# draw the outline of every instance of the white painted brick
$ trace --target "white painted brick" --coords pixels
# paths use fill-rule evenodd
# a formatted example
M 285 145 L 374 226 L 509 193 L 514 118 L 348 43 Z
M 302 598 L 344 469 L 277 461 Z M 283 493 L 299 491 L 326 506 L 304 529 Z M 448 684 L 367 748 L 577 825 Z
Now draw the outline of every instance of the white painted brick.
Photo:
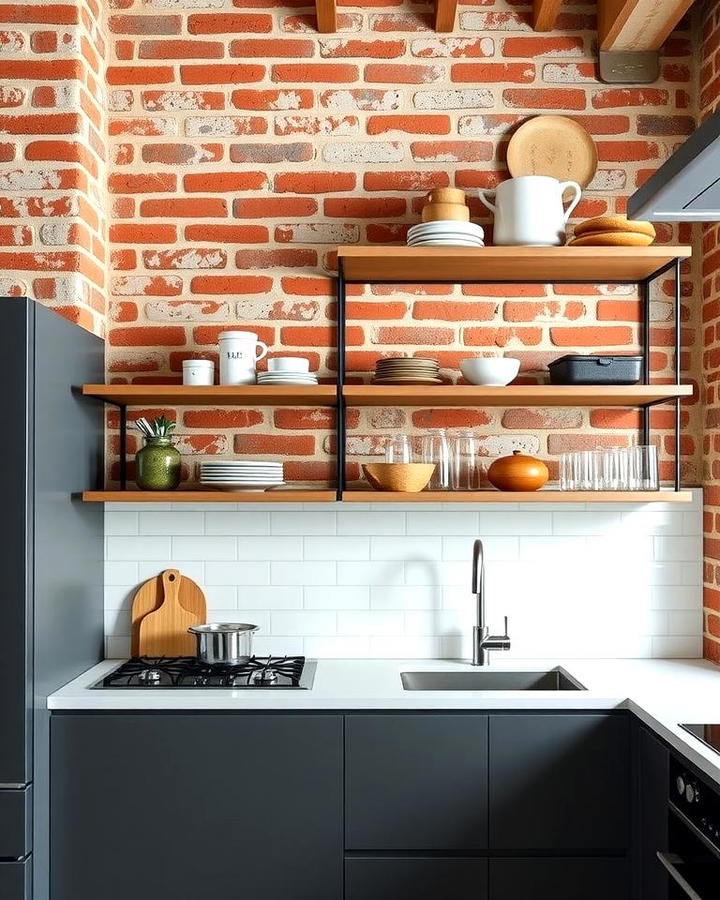
M 693 561 L 701 557 L 702 551 L 702 540 L 699 536 L 671 537 L 654 537 L 655 558 L 664 561 Z
M 266 562 L 209 562 L 205 564 L 205 580 L 208 585 L 234 585 L 241 589 L 245 586 L 264 585 L 270 585 L 270 565 Z
M 488 513 L 480 512 L 479 523 L 480 536 L 491 535 L 550 535 L 552 527 L 552 515 L 548 512 L 496 512 Z
M 651 608 L 656 609 L 679 610 L 695 610 L 700 611 L 702 606 L 702 595 L 696 586 L 690 586 L 659 585 L 650 588 L 650 598 Z
M 479 527 L 479 518 L 477 513 L 461 511 L 451 512 L 431 512 L 420 510 L 407 517 L 407 535 L 472 535 L 480 538 Z
M 405 513 L 392 511 L 380 511 L 344 510 L 337 513 L 337 534 L 342 535 L 365 535 L 376 536 L 406 534 L 406 522 Z
M 702 632 L 703 622 L 703 615 L 702 610 L 697 610 L 693 611 L 671 611 L 667 613 L 668 621 L 668 634 L 678 636 L 689 636 L 694 637 Z
M 366 586 L 334 585 L 330 586 L 309 586 L 304 588 L 304 608 L 309 609 L 347 609 L 360 610 L 370 607 L 370 588 Z
M 228 609 L 212 609 L 212 615 L 208 617 L 213 621 L 222 623 L 223 622 L 229 623 L 236 622 L 240 619 L 245 623 L 257 625 L 262 633 L 271 634 L 271 612 L 268 610 L 243 610 L 242 617 L 238 616 L 238 610 L 234 608 Z
M 439 657 L 442 652 L 442 638 L 434 636 L 398 635 L 387 636 L 381 635 L 370 637 L 370 656 L 374 658 L 388 658 L 421 659 Z
M 363 636 L 343 636 L 306 637 L 304 641 L 304 653 L 311 658 L 368 658 L 370 654 L 370 638 Z
M 237 558 L 237 539 L 229 536 L 182 536 L 172 537 L 172 560 L 233 560 Z M 257 554 L 252 558 L 257 559 Z
M 304 561 L 300 562 L 271 562 L 271 569 L 272 585 L 328 585 L 335 584 L 337 579 L 336 568 L 338 564 L 333 561 Z
M 271 613 L 273 634 L 284 635 L 327 635 L 336 633 L 336 622 L 337 616 L 334 611 L 280 611 Z
M 300 609 L 303 605 L 303 588 L 298 586 L 247 586 L 242 585 L 237 588 L 237 604 L 240 609 Z
M 337 630 L 339 634 L 356 634 L 372 636 L 386 634 L 397 634 L 402 633 L 404 624 L 403 613 L 391 611 L 339 611 L 337 615 Z
M 107 636 L 105 643 L 106 651 L 106 659 L 122 659 L 130 656 L 130 637 Z
M 365 536 L 346 536 L 308 537 L 304 538 L 304 559 L 311 560 L 334 559 L 338 561 L 359 560 L 366 560 L 370 558 L 370 538 Z
M 118 561 L 137 561 L 163 558 L 170 559 L 170 550 L 171 538 L 166 536 L 109 536 L 107 540 L 107 552 L 109 560 Z
M 260 633 L 256 635 L 253 644 L 254 653 L 259 656 L 271 656 L 302 655 L 305 653 L 304 644 L 304 638 L 298 635 L 288 636 L 289 635 L 282 636 L 268 635 Z
M 142 582 L 148 579 L 156 576 L 166 569 L 171 568 L 179 569 L 183 575 L 193 580 L 200 585 L 204 585 L 205 581 L 205 564 L 201 561 L 184 561 L 179 565 L 175 562 L 168 559 L 163 560 L 150 560 L 139 563 L 138 568 L 138 580 Z
M 442 549 L 441 538 L 426 536 L 390 536 L 379 538 L 375 537 L 371 538 L 371 558 L 375 560 L 409 560 L 416 561 L 425 559 L 430 560 L 440 560 Z
M 702 635 L 695 636 L 674 636 L 652 637 L 652 656 L 659 658 L 698 658 L 702 656 Z
M 104 606 L 106 611 L 123 609 L 130 610 L 132 599 L 136 591 L 136 586 L 115 586 L 106 584 L 104 591 Z
M 205 512 L 205 535 L 270 535 L 270 513 L 255 510 L 227 511 L 221 511 Z
M 157 512 L 153 510 L 139 513 L 139 533 L 149 535 L 204 535 L 204 520 L 202 512 L 174 511 L 163 511 Z
M 440 608 L 442 596 L 440 587 L 436 585 L 413 585 L 411 586 L 375 586 L 370 589 L 370 604 L 373 609 L 392 609 L 407 610 Z
M 133 584 L 138 581 L 138 567 L 136 562 L 113 562 L 106 559 L 105 566 L 105 585 L 122 585 Z
M 622 515 L 618 512 L 601 512 L 590 515 L 586 512 L 557 512 L 552 514 L 552 532 L 556 535 L 602 535 L 608 532 L 616 530 L 622 524 Z
M 235 586 L 227 585 L 223 585 L 213 586 L 205 585 L 204 590 L 208 611 L 233 609 L 237 607 L 237 590 Z
M 403 585 L 405 570 L 403 564 L 395 561 L 380 562 L 354 561 L 337 562 L 337 584 L 342 585 L 368 585 L 372 587 L 380 585 Z
M 125 511 L 106 511 L 105 516 L 105 532 L 106 536 L 133 535 L 138 535 L 138 513 Z
M 276 535 L 336 535 L 336 514 L 332 512 L 313 512 L 304 510 L 296 512 L 271 512 L 271 534 Z
M 631 512 L 625 512 L 622 517 L 624 530 L 644 534 L 677 536 L 684 533 L 685 524 L 684 513 L 673 510 L 667 510 L 657 511 L 648 507 L 641 507 Z M 692 517 L 697 521 L 699 517 Z
M 322 150 L 323 161 L 330 163 L 357 164 L 369 164 L 373 165 L 385 163 L 393 163 L 402 161 L 405 153 L 403 146 L 398 142 L 379 142 L 363 143 L 359 142 L 343 143 L 335 141 L 324 146 Z
M 237 539 L 237 555 L 238 559 L 256 560 L 260 559 L 289 561 L 302 559 L 302 536 L 273 536 L 269 537 L 251 536 L 242 536 Z
M 106 636 L 129 636 L 131 633 L 131 618 L 129 609 L 106 609 L 104 615 L 104 629 Z
M 488 537 L 482 536 L 485 563 L 503 560 L 513 560 L 519 557 L 519 539 L 515 537 L 492 536 Z M 470 567 L 473 551 L 473 546 L 478 534 L 473 534 L 466 537 L 442 537 L 442 560 L 447 561 L 466 561 Z

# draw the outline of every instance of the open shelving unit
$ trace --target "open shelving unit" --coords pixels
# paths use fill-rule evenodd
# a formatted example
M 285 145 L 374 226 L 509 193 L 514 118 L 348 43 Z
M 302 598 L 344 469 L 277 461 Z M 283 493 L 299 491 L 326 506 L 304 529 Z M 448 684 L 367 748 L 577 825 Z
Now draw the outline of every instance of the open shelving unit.
M 692 396 L 693 386 L 680 384 L 680 265 L 691 254 L 691 247 L 655 245 L 643 248 L 567 248 L 490 247 L 479 250 L 458 248 L 338 247 L 337 308 L 338 383 L 304 387 L 255 385 L 240 386 L 130 385 L 84 385 L 81 393 L 119 408 L 121 490 L 88 490 L 82 497 L 87 502 L 160 502 L 275 503 L 279 502 L 424 503 L 671 502 L 689 501 L 692 493 L 680 490 L 680 402 Z M 462 385 L 413 385 L 393 386 L 345 383 L 346 285 L 351 284 L 415 284 L 419 283 L 568 284 L 637 284 L 643 304 L 643 383 L 627 386 L 512 385 L 505 387 Z M 365 489 L 349 489 L 346 481 L 347 407 L 527 407 L 627 407 L 641 409 L 641 438 L 645 444 L 650 438 L 650 409 L 665 402 L 674 404 L 675 489 L 650 492 L 567 492 L 552 490 L 525 493 L 496 491 L 456 492 L 387 493 Z M 337 483 L 334 489 L 290 488 L 258 493 L 228 493 L 185 484 L 179 491 L 151 492 L 127 489 L 125 444 L 129 406 L 184 406 L 323 407 L 336 409 L 337 455 Z M 675 379 L 669 383 L 650 383 L 649 290 L 653 280 L 674 271 Z

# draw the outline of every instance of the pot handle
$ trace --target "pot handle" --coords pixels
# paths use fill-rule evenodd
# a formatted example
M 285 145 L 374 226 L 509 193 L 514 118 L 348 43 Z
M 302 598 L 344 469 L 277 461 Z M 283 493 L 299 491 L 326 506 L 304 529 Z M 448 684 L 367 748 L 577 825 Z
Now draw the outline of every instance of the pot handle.
M 571 181 L 566 181 L 559 184 L 561 199 L 566 189 L 572 189 L 574 193 L 574 197 L 565 211 L 564 218 L 565 223 L 567 223 L 568 219 L 579 202 L 582 194 L 582 188 L 577 182 Z
M 495 195 L 495 190 L 479 189 L 478 192 L 478 197 L 482 204 L 492 212 L 495 213 L 496 209 L 495 204 L 489 200 L 487 195 Z

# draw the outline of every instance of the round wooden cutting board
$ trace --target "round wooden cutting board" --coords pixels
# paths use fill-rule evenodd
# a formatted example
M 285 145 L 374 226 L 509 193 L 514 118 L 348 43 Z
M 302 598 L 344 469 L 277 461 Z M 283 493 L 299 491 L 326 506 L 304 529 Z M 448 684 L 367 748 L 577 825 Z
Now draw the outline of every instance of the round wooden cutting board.
M 556 178 L 560 181 L 574 180 L 584 188 L 593 180 L 598 164 L 597 149 L 591 136 L 579 123 L 567 117 L 554 115 L 538 115 L 523 123 L 511 137 L 507 151 L 507 162 L 510 174 L 514 177 L 529 175 L 544 175 Z

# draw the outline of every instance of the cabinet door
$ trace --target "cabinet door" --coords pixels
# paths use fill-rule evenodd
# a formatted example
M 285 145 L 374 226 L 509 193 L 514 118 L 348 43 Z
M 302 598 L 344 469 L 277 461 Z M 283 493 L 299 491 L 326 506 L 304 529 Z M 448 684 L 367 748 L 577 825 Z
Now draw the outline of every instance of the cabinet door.
M 487 859 L 444 858 L 440 857 L 428 858 L 389 857 L 377 858 L 361 857 L 346 860 L 346 900 L 458 900 L 465 897 L 474 900 L 487 900 Z
M 669 754 L 665 746 L 644 728 L 638 728 L 637 765 L 639 792 L 638 815 L 637 827 L 638 831 L 636 843 L 639 855 L 640 887 L 640 900 L 666 900 L 668 893 L 668 878 L 665 870 L 657 859 L 656 852 L 668 850 L 668 812 L 667 803 L 669 772 Z
M 8 862 L 0 861 L 0 897 L 4 900 L 31 900 L 32 895 L 31 886 L 31 863 L 29 859 L 24 861 Z
M 495 859 L 490 861 L 489 890 L 490 900 L 580 900 L 627 900 L 630 895 L 629 887 L 628 864 L 624 858 L 574 858 Z
M 629 844 L 630 779 L 629 774 L 630 756 L 629 721 L 624 715 L 520 715 L 492 715 L 490 722 L 490 848 L 495 849 L 538 850 L 624 850 Z
M 51 723 L 52 747 L 52 900 L 148 900 L 218 896 L 226 900 L 289 900 L 342 900 L 342 722 L 340 716 L 223 714 L 195 715 L 157 713 L 142 715 L 54 715 Z
M 474 715 L 354 715 L 346 718 L 346 848 L 361 850 L 390 849 L 409 850 L 479 849 L 487 846 L 487 717 Z

